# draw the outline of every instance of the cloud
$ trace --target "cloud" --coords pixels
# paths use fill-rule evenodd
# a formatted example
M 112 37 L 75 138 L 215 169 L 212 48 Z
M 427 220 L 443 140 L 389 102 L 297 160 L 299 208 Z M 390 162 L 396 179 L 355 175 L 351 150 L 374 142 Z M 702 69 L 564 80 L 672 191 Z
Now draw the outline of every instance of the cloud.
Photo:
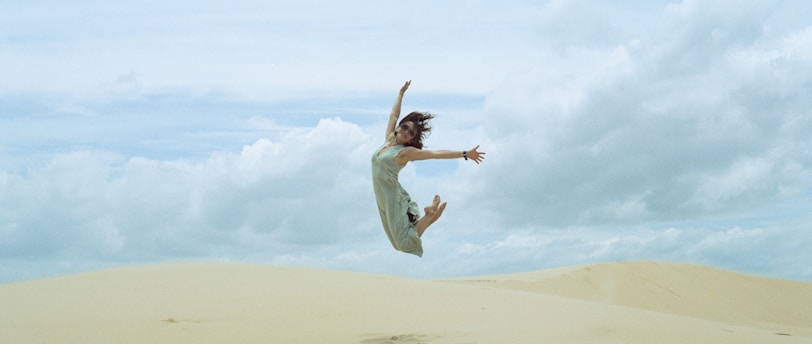
M 499 4 L 442 3 L 425 1 L 403 3 L 357 2 L 350 6 L 321 1 L 276 1 L 269 3 L 238 1 L 227 5 L 209 1 L 156 2 L 132 4 L 85 1 L 83 5 L 70 7 L 38 4 L 20 4 L 9 9 L 4 17 L 5 26 L 14 30 L 0 31 L 0 45 L 5 47 L 0 65 L 16 67 L 5 68 L 0 90 L 46 92 L 80 98 L 104 98 L 123 92 L 165 93 L 180 90 L 199 93 L 223 92 L 250 99 L 277 100 L 317 91 L 338 93 L 373 92 L 405 79 L 423 80 L 425 91 L 481 93 L 515 66 L 532 58 L 533 48 L 525 46 L 515 24 L 505 25 L 508 20 L 527 19 L 523 6 Z
M 78 258 L 103 257 L 113 260 L 149 261 L 157 258 L 210 256 L 218 252 L 238 256 L 261 250 L 273 255 L 287 253 L 299 246 L 331 245 L 345 243 L 367 236 L 375 229 L 373 224 L 357 220 L 374 209 L 372 203 L 346 201 L 371 199 L 369 184 L 365 176 L 368 169 L 368 138 L 356 125 L 337 119 L 323 119 L 314 128 L 290 131 L 276 141 L 261 139 L 236 153 L 216 152 L 204 161 L 172 160 L 156 160 L 136 157 L 126 158 L 113 153 L 97 151 L 77 151 L 58 155 L 45 167 L 24 175 L 3 174 L 1 181 L 3 210 L 2 232 L 4 236 L 2 251 L 5 258 L 26 257 L 49 259 L 69 256 Z
M 503 211 L 501 222 L 507 226 L 529 226 L 537 223 L 552 226 L 596 225 L 608 223 L 631 224 L 643 221 L 666 221 L 692 219 L 755 208 L 765 203 L 799 195 L 808 189 L 812 165 L 809 135 L 812 125 L 809 114 L 809 66 L 812 56 L 798 47 L 811 43 L 805 26 L 776 35 L 766 24 L 775 21 L 766 3 L 730 11 L 727 6 L 711 6 L 689 1 L 668 7 L 648 36 L 631 36 L 628 41 L 609 47 L 585 46 L 576 41 L 556 57 L 504 83 L 486 99 L 486 127 L 494 145 L 488 180 L 500 181 L 489 185 L 478 195 Z
M 163 3 L 134 8 L 120 22 L 116 4 L 95 7 L 92 20 L 74 24 L 71 11 L 37 16 L 42 9 L 30 4 L 14 7 L 16 34 L 0 34 L 4 66 L 15 66 L 0 83 L 0 164 L 0 281 L 134 263 L 190 259 L 243 260 L 427 277 L 508 272 L 609 260 L 642 259 L 687 261 L 749 272 L 808 279 L 809 207 L 812 154 L 810 87 L 812 76 L 812 25 L 801 15 L 812 6 L 806 2 L 704 2 L 688 0 L 678 3 L 644 1 L 634 5 L 604 5 L 570 1 L 487 4 L 422 2 L 397 5 L 398 11 L 384 12 L 391 4 L 354 7 L 310 3 L 236 4 L 222 10 L 217 3 Z M 477 143 L 489 155 L 482 166 L 462 161 L 424 161 L 406 166 L 400 180 L 421 205 L 437 193 L 450 202 L 443 218 L 426 233 L 426 254 L 421 260 L 392 251 L 379 225 L 369 179 L 369 157 L 377 147 L 389 105 L 402 79 L 415 79 L 403 108 L 437 112 L 434 132 L 427 142 L 430 149 L 468 149 Z

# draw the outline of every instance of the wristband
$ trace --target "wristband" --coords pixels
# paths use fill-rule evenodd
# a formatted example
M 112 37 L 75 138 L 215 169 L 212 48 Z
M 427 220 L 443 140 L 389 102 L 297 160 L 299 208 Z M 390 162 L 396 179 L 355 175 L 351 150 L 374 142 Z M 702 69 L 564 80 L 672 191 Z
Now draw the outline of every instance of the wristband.
M 461 152 L 463 153 L 463 157 L 466 161 L 468 160 L 467 153 L 466 151 Z

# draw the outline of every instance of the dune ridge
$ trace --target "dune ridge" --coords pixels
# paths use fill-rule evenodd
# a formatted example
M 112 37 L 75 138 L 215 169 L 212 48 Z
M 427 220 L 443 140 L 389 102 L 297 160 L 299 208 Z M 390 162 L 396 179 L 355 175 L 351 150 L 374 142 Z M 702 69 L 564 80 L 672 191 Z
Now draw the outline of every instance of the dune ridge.
M 628 261 L 553 269 L 543 271 L 459 279 L 450 281 L 469 284 L 490 285 L 508 289 L 562 296 L 596 302 L 718 321 L 746 324 L 750 326 L 777 324 L 796 326 L 812 326 L 812 284 L 796 281 L 776 279 L 744 274 L 696 265 L 646 261 Z
M 360 343 L 626 343 L 808 343 L 812 341 L 811 284 L 751 276 L 697 266 L 657 262 L 622 262 L 546 270 L 528 273 L 432 281 L 337 271 L 242 264 L 198 263 L 133 267 L 36 281 L 0 285 L 0 343 Z

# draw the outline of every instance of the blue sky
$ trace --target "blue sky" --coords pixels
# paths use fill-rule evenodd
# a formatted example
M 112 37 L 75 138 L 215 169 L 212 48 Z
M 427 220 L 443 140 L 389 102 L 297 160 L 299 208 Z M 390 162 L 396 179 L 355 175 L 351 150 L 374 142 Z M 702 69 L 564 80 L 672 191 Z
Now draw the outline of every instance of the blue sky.
M 812 205 L 812 21 L 805 15 L 812 5 L 804 1 L 685 1 L 597 2 L 593 1 L 431 2 L 236 1 L 225 5 L 215 1 L 30 3 L 4 4 L 0 16 L 0 270 L 1 283 L 135 264 L 209 260 L 294 265 L 429 278 L 523 271 L 615 260 L 651 259 L 694 263 L 761 275 L 812 281 Z M 400 179 L 420 204 L 439 193 L 450 203 L 444 217 L 425 234 L 423 259 L 393 251 L 381 229 L 371 189 L 369 158 L 382 141 L 384 124 L 398 89 L 407 78 L 414 81 L 404 101 L 404 111 L 423 110 L 438 114 L 427 148 L 467 149 L 479 143 L 488 156 L 482 166 L 455 160 L 418 162 L 405 168 Z

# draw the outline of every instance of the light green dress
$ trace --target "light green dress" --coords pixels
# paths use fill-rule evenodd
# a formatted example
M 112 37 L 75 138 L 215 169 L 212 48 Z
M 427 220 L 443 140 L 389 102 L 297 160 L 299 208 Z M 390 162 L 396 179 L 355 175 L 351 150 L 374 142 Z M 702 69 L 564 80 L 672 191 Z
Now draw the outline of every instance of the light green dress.
M 395 157 L 406 147 L 402 145 L 396 145 L 389 147 L 385 144 L 372 155 L 372 176 L 374 191 L 383 227 L 393 247 L 397 250 L 422 257 L 423 252 L 421 239 L 418 234 L 414 223 L 409 220 L 409 213 L 416 224 L 420 216 L 418 205 L 411 200 L 410 196 L 398 181 L 398 174 L 404 166 L 396 164 Z

